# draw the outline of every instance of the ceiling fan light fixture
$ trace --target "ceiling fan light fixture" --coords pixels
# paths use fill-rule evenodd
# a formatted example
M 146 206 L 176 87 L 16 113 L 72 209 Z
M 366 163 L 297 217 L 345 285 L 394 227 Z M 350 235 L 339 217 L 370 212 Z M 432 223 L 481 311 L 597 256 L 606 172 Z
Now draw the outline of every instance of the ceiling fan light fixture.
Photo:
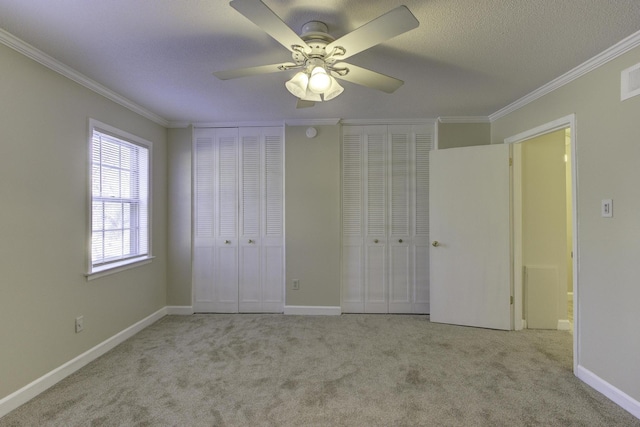
M 308 85 L 310 90 L 318 94 L 322 93 L 326 91 L 330 88 L 331 84 L 331 78 L 326 71 L 323 66 L 315 66 L 311 72 Z
M 295 96 L 301 99 L 305 97 L 308 91 L 309 81 L 308 75 L 304 72 L 299 72 L 294 75 L 294 77 L 285 83 L 286 88 Z
M 341 94 L 344 90 L 344 89 L 337 81 L 334 77 L 330 76 L 331 85 L 330 86 L 324 93 L 323 97 L 325 102 L 335 98 Z
M 304 101 L 322 102 L 322 99 L 320 94 L 314 92 L 310 89 L 308 89 L 305 94 L 301 97 L 299 98 Z

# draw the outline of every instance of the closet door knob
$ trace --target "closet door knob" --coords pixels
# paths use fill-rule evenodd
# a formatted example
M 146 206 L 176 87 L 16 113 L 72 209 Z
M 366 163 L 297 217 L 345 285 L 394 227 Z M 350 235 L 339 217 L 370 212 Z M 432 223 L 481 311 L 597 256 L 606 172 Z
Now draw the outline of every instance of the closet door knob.
M 250 244 L 254 244 L 256 242 L 254 240 L 250 239 L 249 239 L 248 243 Z
M 437 247 L 439 246 L 439 242 L 437 241 L 433 241 L 432 244 L 432 246 Z
M 400 238 L 398 242 L 401 243 L 404 241 L 401 239 Z
M 379 241 L 380 240 L 376 239 L 375 238 L 374 243 L 378 243 Z
M 226 240 L 225 239 L 224 244 L 229 244 L 232 242 L 230 240 Z

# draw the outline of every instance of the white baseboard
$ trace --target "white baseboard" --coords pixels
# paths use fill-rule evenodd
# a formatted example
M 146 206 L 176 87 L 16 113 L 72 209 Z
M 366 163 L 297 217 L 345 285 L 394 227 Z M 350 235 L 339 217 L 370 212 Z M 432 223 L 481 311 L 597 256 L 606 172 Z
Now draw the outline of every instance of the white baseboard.
M 566 319 L 559 319 L 557 325 L 557 330 L 561 330 L 570 331 L 571 329 L 571 323 Z
M 194 314 L 194 310 L 193 306 L 168 306 L 166 307 L 167 313 L 165 314 L 170 315 L 192 315 Z
M 65 378 L 99 357 L 142 330 L 159 320 L 167 314 L 167 307 L 164 307 L 154 313 L 76 357 L 25 386 L 0 400 L 0 417 L 2 417 L 46 390 Z
M 337 306 L 284 306 L 284 314 L 287 315 L 341 315 L 342 312 L 341 307 Z
M 578 365 L 576 373 L 576 376 L 584 382 L 599 392 L 630 413 L 637 418 L 640 419 L 640 402 L 625 393 L 582 366 Z

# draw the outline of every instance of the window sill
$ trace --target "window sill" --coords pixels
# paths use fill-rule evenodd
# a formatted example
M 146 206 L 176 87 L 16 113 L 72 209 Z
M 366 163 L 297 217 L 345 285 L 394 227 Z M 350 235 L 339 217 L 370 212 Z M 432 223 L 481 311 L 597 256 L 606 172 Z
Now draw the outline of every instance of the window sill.
M 110 265 L 95 268 L 92 272 L 85 274 L 88 281 L 120 272 L 134 268 L 151 263 L 155 256 L 146 256 L 144 257 L 136 258 L 116 263 L 108 264 Z

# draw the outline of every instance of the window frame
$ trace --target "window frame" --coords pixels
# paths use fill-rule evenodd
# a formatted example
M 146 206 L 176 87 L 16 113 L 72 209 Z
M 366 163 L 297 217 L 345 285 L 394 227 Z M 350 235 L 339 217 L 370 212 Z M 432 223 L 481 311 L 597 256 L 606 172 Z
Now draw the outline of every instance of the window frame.
M 152 249 L 152 206 L 153 148 L 152 142 L 94 119 L 90 118 L 88 126 L 88 142 L 87 149 L 88 157 L 87 168 L 88 172 L 87 199 L 87 244 L 86 251 L 87 261 L 86 278 L 90 280 L 107 275 L 150 263 L 154 257 Z M 127 143 L 147 149 L 147 222 L 147 254 L 94 265 L 92 253 L 93 229 L 93 156 L 93 138 L 95 130 L 121 140 Z

